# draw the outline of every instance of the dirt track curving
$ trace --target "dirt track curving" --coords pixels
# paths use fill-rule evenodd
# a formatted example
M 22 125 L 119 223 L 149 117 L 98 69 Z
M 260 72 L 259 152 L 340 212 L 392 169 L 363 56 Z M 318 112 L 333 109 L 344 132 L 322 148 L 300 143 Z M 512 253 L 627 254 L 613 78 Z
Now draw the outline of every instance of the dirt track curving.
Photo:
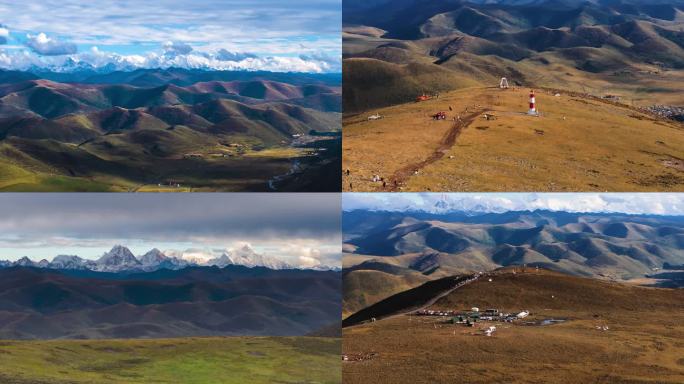
M 485 110 L 479 110 L 465 116 L 464 118 L 459 118 L 455 121 L 450 130 L 446 132 L 438 147 L 429 157 L 422 161 L 408 165 L 396 171 L 390 179 L 389 191 L 393 192 L 397 192 L 401 190 L 401 186 L 404 185 L 407 179 L 418 172 L 423 168 L 443 158 L 450 149 L 455 145 L 456 141 L 464 129 L 472 123 Z
M 343 320 L 342 326 L 345 328 L 365 323 L 373 319 L 382 320 L 404 315 L 427 308 L 433 305 L 442 298 L 447 296 L 456 290 L 478 279 L 479 275 L 465 275 L 461 276 L 452 276 L 428 282 L 418 287 L 399 293 L 359 311 Z
M 430 191 L 434 192 L 515 191 L 578 192 L 601 191 L 682 191 L 684 180 L 678 167 L 672 167 L 673 160 L 684 158 L 684 125 L 678 122 L 662 120 L 637 108 L 602 99 L 564 91 L 537 90 L 537 100 L 542 116 L 532 118 L 526 114 L 529 92 L 525 89 L 507 89 L 477 88 L 443 93 L 440 98 L 422 103 L 412 103 L 371 111 L 386 117 L 379 121 L 368 121 L 361 116 L 344 118 L 343 169 L 350 171 L 344 177 L 343 190 L 357 192 L 399 191 L 406 192 Z M 459 111 L 462 121 L 431 121 L 430 116 L 437 111 L 449 111 L 449 120 Z M 479 119 L 482 113 L 493 114 L 493 119 Z

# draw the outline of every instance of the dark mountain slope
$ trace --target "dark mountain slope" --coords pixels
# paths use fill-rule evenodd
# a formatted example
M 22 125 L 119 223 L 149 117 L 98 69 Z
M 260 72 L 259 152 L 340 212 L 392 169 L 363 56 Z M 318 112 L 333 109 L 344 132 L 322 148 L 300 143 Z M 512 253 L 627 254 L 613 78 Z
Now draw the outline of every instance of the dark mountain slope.
M 216 268 L 188 268 L 181 271 L 158 271 L 153 273 L 129 275 L 51 271 L 28 268 L 11 268 L 0 270 L 0 338 L 126 338 L 225 335 L 301 335 L 316 331 L 340 319 L 340 273 L 290 270 L 277 271 L 260 268 L 229 267 L 223 270 Z M 20 322 L 10 321 L 20 318 Z

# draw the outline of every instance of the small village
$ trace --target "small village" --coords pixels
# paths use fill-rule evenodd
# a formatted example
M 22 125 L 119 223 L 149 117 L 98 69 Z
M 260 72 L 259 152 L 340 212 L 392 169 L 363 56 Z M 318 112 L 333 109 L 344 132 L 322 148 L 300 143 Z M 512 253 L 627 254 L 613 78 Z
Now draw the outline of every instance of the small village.
M 435 310 L 421 310 L 413 313 L 412 316 L 426 316 L 448 318 L 445 323 L 452 324 L 461 324 L 470 327 L 474 327 L 477 322 L 482 321 L 488 321 L 510 323 L 523 319 L 529 316 L 530 312 L 526 310 L 511 313 L 503 312 L 498 309 L 487 309 L 481 312 L 478 307 L 474 307 L 467 311 L 453 311 L 449 310 L 445 311 Z M 491 336 L 491 331 L 488 335 Z
M 446 310 L 420 310 L 409 314 L 409 316 L 422 317 L 430 317 L 447 318 L 442 324 L 447 324 L 462 325 L 466 327 L 476 327 L 479 322 L 492 322 L 513 323 L 527 318 L 531 313 L 527 310 L 517 312 L 507 313 L 493 308 L 482 311 L 477 307 L 473 307 L 468 311 Z M 343 354 L 341 359 L 345 362 L 359 362 L 371 360 L 379 354 L 373 352 L 368 353 L 350 354 Z M 488 326 L 481 328 L 475 334 L 490 337 L 497 331 L 497 326 Z M 544 325 L 562 321 L 560 320 L 550 319 L 541 323 Z M 370 321 L 375 323 L 375 318 Z

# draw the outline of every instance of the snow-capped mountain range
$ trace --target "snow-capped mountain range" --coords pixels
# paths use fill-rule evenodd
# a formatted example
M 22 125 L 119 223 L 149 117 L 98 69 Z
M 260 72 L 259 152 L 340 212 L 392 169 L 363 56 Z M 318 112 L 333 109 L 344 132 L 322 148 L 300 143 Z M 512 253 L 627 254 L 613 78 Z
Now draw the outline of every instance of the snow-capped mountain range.
M 85 259 L 74 255 L 57 255 L 51 262 L 46 259 L 35 261 L 25 257 L 13 262 L 5 260 L 0 260 L 0 268 L 17 267 L 26 267 L 73 270 L 87 270 L 99 272 L 121 273 L 140 272 L 150 272 L 162 269 L 176 270 L 192 266 L 213 266 L 224 268 L 230 265 L 239 265 L 249 267 L 264 267 L 275 270 L 288 269 L 302 269 L 275 258 L 257 253 L 248 245 L 244 245 L 240 248 L 228 250 L 216 258 L 205 260 L 194 258 L 189 259 L 168 255 L 156 248 L 151 250 L 143 255 L 136 257 L 126 246 L 117 245 L 96 260 Z M 318 266 L 310 269 L 323 270 L 332 270 L 336 268 L 324 266 Z

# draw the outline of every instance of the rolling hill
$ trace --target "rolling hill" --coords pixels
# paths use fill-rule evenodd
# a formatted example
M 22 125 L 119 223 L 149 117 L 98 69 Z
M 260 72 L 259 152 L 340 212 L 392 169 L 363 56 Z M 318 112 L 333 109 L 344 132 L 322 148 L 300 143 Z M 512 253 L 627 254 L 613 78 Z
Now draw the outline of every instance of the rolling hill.
M 457 0 L 429 3 L 408 0 L 396 2 L 371 2 L 351 1 L 344 5 L 344 110 L 351 113 L 407 102 L 424 92 L 435 92 L 471 86 L 493 86 L 504 75 L 516 85 L 561 88 L 597 94 L 621 94 L 644 106 L 658 99 L 677 105 L 684 102 L 675 90 L 681 86 L 684 66 L 684 23 L 684 2 L 606 1 L 466 1 Z
M 348 360 L 343 363 L 343 376 L 351 383 L 377 382 L 382 383 L 439 382 L 464 383 L 508 382 L 541 382 L 578 383 L 595 381 L 617 383 L 677 383 L 684 377 L 679 336 L 682 330 L 682 300 L 684 291 L 675 289 L 650 288 L 569 275 L 540 269 L 505 268 L 486 274 L 477 280 L 444 294 L 443 285 L 435 281 L 395 296 L 368 308 L 367 312 L 395 314 L 389 317 L 348 327 L 343 330 L 343 351 Z M 414 308 L 409 298 L 417 298 L 431 310 L 469 311 L 472 307 L 498 309 L 507 313 L 528 309 L 530 317 L 511 323 L 482 320 L 471 327 L 451 322 L 451 317 L 413 316 L 406 313 Z M 490 338 L 483 331 L 492 325 L 497 328 Z
M 341 339 L 301 337 L 212 337 L 208 338 L 188 338 L 132 340 L 60 340 L 38 341 L 3 341 L 0 347 L 0 363 L 3 367 L 0 378 L 3 383 L 23 384 L 36 383 L 68 384 L 81 383 L 125 384 L 157 382 L 161 384 L 192 383 L 196 382 L 237 384 L 247 382 L 258 384 L 272 383 L 276 381 L 287 383 L 315 382 L 329 384 L 342 383 L 340 357 Z
M 339 320 L 341 293 L 339 273 L 307 270 L 272 270 L 260 267 L 229 266 L 221 269 L 214 267 L 191 267 L 180 270 L 161 269 L 154 272 L 127 274 L 71 270 L 56 270 L 16 267 L 0 269 L 0 339 L 47 339 L 154 338 L 200 336 L 230 336 L 253 335 L 286 336 L 305 335 L 322 329 Z
M 454 275 L 493 270 L 501 267 L 526 265 L 581 276 L 621 281 L 633 280 L 652 285 L 671 285 L 680 279 L 676 276 L 658 275 L 662 270 L 684 264 L 684 226 L 680 217 L 649 216 L 609 214 L 581 214 L 547 211 L 494 213 L 386 212 L 353 211 L 344 213 L 343 224 L 346 245 L 343 278 L 345 289 L 343 312 L 348 315 L 394 294 L 420 285 L 426 282 Z
M 339 79 L 331 75 L 208 72 L 170 69 L 94 74 L 22 73 L 3 71 L 0 86 L 0 161 L 7 170 L 0 172 L 0 189 L 13 190 L 253 190 L 294 189 L 333 190 L 339 185 L 319 176 L 340 162 L 338 133 L 340 129 L 341 91 Z M 322 180 L 319 186 L 309 182 L 317 177 Z
M 651 192 L 684 190 L 684 124 L 648 110 L 628 105 L 624 102 L 561 89 L 536 89 L 535 96 L 539 116 L 528 116 L 530 90 L 523 88 L 501 89 L 491 88 L 469 88 L 442 93 L 428 101 L 408 103 L 374 110 L 367 114 L 352 114 L 345 116 L 343 123 L 343 168 L 350 170 L 342 185 L 345 191 L 374 192 L 378 191 L 401 192 L 459 192 L 534 191 L 539 192 L 638 191 Z M 446 120 L 434 120 L 431 116 L 441 111 L 446 114 Z M 373 181 L 374 175 L 384 179 L 385 183 Z M 382 116 L 380 120 L 368 120 L 371 115 Z
M 427 3 L 415 0 L 396 1 L 347 1 L 343 7 L 343 154 L 343 169 L 351 171 L 342 182 L 343 191 L 373 192 L 564 191 L 574 192 L 595 191 L 682 191 L 684 187 L 684 150 L 684 98 L 681 90 L 684 85 L 684 2 L 614 0 L 578 1 L 574 0 L 488 1 L 453 0 Z M 536 116 L 527 115 L 531 90 L 536 91 Z M 443 111 L 445 119 L 436 121 L 431 117 Z M 499 89 L 504 77 L 509 86 Z

